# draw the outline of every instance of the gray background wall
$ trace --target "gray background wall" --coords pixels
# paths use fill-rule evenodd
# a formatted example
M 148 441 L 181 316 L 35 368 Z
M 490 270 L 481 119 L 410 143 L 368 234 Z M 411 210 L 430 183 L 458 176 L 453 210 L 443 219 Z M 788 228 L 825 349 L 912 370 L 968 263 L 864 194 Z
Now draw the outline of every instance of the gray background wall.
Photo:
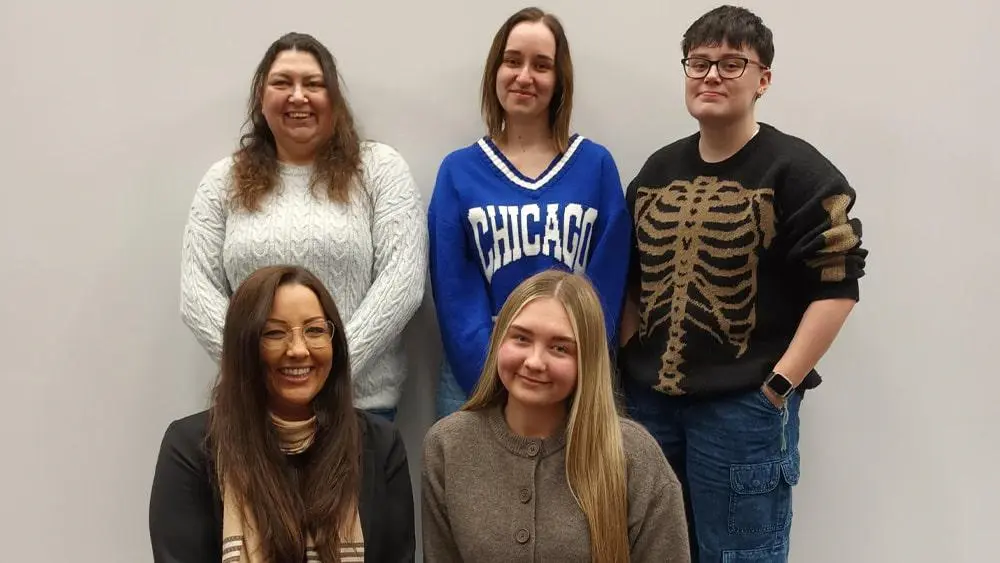
M 408 160 L 427 199 L 440 158 L 482 133 L 476 99 L 482 64 L 495 28 L 523 3 L 506 1 L 361 2 L 228 0 L 163 2 L 41 0 L 0 5 L 0 81 L 2 200 L 0 207 L 0 353 L 4 420 L 0 428 L 0 561 L 19 562 L 48 557 L 84 562 L 150 561 L 146 517 L 148 494 L 158 443 L 167 422 L 204 407 L 213 367 L 178 319 L 179 239 L 196 183 L 209 164 L 232 149 L 238 133 L 250 74 L 270 40 L 291 29 L 321 37 L 338 57 L 353 106 L 366 135 L 395 145 Z M 841 167 L 859 191 L 858 214 L 871 255 L 861 303 L 822 367 L 827 382 L 805 403 L 802 435 L 803 473 L 796 497 L 792 560 L 820 563 L 993 561 L 1000 452 L 996 373 L 997 297 L 998 122 L 997 3 L 987 0 L 934 3 L 918 14 L 914 2 L 846 0 L 834 3 L 763 0 L 750 3 L 777 34 L 773 86 L 761 104 L 759 118 L 809 140 Z M 610 147 L 627 183 L 649 152 L 696 127 L 684 110 L 678 42 L 685 27 L 715 2 L 646 0 L 603 2 L 577 0 L 543 3 L 562 17 L 570 35 L 578 82 L 574 128 Z M 441 353 L 429 299 L 407 334 L 413 369 L 400 416 L 417 478 L 421 438 L 432 419 L 433 369 Z

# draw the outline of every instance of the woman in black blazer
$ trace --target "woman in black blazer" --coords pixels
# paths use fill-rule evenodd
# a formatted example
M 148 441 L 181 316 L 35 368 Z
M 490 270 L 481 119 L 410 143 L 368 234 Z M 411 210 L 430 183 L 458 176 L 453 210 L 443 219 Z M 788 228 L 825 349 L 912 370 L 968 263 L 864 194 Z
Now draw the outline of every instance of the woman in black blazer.
M 347 345 L 340 316 L 330 295 L 317 278 L 303 268 L 279 266 L 261 269 L 247 279 L 233 294 L 226 317 L 220 376 L 212 394 L 212 408 L 170 423 L 161 445 L 150 498 L 149 521 L 152 549 L 155 563 L 280 563 L 298 561 L 392 563 L 413 561 L 415 548 L 413 500 L 406 452 L 398 431 L 386 420 L 353 407 Z

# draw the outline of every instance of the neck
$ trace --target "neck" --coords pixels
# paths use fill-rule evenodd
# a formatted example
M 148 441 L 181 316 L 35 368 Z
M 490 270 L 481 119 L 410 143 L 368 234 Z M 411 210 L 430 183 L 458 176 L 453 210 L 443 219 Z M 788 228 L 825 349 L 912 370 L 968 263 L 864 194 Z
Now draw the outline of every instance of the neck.
M 315 158 L 315 148 L 310 146 L 300 146 L 286 147 L 278 145 L 277 150 L 277 155 L 279 162 L 290 165 L 300 166 L 313 164 Z
M 515 151 L 523 151 L 536 150 L 540 148 L 551 149 L 553 140 L 552 133 L 547 121 L 544 116 L 542 118 L 520 119 L 507 118 L 504 135 L 501 144 L 503 148 Z
M 721 162 L 733 156 L 753 137 L 759 126 L 751 113 L 747 118 L 735 122 L 715 123 L 703 123 L 700 128 L 699 151 L 703 160 L 707 162 Z
M 280 449 L 287 454 L 296 454 L 305 451 L 314 441 L 317 428 L 317 419 L 314 415 L 306 419 L 298 419 L 290 420 L 276 413 L 272 412 L 270 416 L 278 437 Z
M 270 401 L 268 408 L 272 415 L 289 422 L 298 422 L 307 420 L 315 416 L 315 413 L 310 405 L 290 405 L 278 403 L 277 401 Z
M 529 406 L 509 398 L 504 408 L 504 415 L 508 426 L 514 434 L 530 438 L 546 438 L 552 436 L 561 425 L 567 415 L 566 406 L 564 402 L 546 407 Z

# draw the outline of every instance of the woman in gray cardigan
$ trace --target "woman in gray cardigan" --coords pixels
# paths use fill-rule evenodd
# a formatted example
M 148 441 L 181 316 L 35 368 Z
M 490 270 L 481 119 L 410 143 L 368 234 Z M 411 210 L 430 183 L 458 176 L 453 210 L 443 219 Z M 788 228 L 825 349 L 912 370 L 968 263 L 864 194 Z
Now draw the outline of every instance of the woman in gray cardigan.
M 457 412 L 435 423 L 424 440 L 422 492 L 423 551 L 427 562 L 530 562 L 591 561 L 604 563 L 647 562 L 688 563 L 690 558 L 682 494 L 678 481 L 654 439 L 643 427 L 618 415 L 612 389 L 612 374 L 600 301 L 591 285 L 582 276 L 555 270 L 532 275 L 513 291 L 498 316 L 483 373 L 471 399 Z

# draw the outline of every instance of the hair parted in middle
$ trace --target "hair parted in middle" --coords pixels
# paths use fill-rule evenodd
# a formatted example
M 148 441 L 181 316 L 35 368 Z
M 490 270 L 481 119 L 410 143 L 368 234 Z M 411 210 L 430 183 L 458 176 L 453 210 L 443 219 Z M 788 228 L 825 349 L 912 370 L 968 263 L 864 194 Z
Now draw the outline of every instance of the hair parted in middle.
M 499 374 L 498 353 L 510 326 L 527 304 L 548 297 L 556 300 L 565 308 L 576 342 L 578 373 L 575 389 L 569 398 L 568 418 L 566 426 L 566 476 L 572 493 L 587 518 L 590 533 L 592 560 L 611 563 L 627 563 L 629 558 L 626 469 L 619 409 L 613 388 L 611 363 L 601 302 L 591 283 L 584 275 L 553 268 L 536 274 L 521 282 L 511 293 L 499 313 L 491 336 L 489 349 L 482 373 L 472 395 L 461 410 L 473 411 L 503 405 L 509 396 Z
M 548 109 L 548 118 L 556 150 L 561 153 L 568 150 L 573 99 L 573 65 L 568 40 L 560 20 L 554 15 L 536 7 L 529 7 L 518 11 L 507 19 L 494 36 L 485 65 L 481 89 L 481 109 L 489 136 L 503 140 L 505 131 L 505 112 L 496 94 L 497 73 L 503 62 L 506 44 L 511 31 L 519 24 L 525 22 L 543 22 L 554 35 L 556 46 L 555 61 L 556 81 L 551 102 Z
M 261 199 L 274 188 L 279 169 L 276 142 L 263 114 L 262 101 L 268 75 L 278 55 L 285 51 L 299 51 L 309 53 L 315 57 L 321 69 L 333 116 L 333 132 L 331 137 L 319 147 L 315 160 L 315 170 L 312 180 L 312 188 L 324 191 L 332 201 L 348 202 L 350 189 L 363 175 L 361 142 L 349 104 L 340 87 L 341 80 L 334 57 L 327 47 L 314 37 L 305 33 L 289 32 L 271 43 L 260 61 L 251 81 L 244 130 L 240 140 L 240 147 L 234 153 L 232 202 L 237 208 L 253 211 L 258 210 Z
M 353 406 L 350 364 L 343 322 L 332 296 L 319 279 L 305 268 L 294 266 L 272 266 L 258 269 L 240 285 L 231 298 L 224 324 L 220 373 L 212 394 L 207 442 L 219 484 L 225 482 L 238 502 L 248 510 L 262 533 L 261 547 L 266 561 L 300 561 L 307 541 L 303 534 L 303 522 L 309 524 L 317 550 L 325 561 L 334 561 L 341 540 L 337 532 L 348 518 L 359 488 L 361 448 L 359 421 Z M 334 326 L 332 368 L 324 385 L 311 403 L 317 418 L 316 438 L 309 450 L 310 463 L 301 469 L 292 465 L 281 450 L 276 432 L 268 415 L 267 369 L 261 356 L 260 339 L 278 288 L 287 285 L 301 285 L 311 290 L 317 297 L 327 318 Z

